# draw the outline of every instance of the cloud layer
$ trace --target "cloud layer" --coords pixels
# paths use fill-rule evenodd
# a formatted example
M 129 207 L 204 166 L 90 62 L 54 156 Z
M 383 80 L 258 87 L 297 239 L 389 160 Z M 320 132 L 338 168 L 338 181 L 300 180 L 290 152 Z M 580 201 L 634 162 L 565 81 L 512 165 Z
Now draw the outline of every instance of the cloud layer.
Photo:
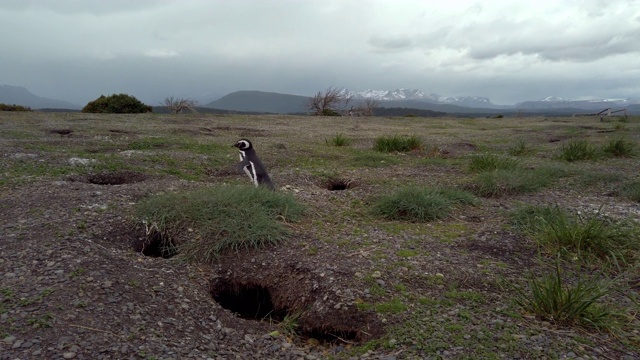
M 178 1 L 72 0 L 50 1 L 0 0 L 0 32 L 12 35 L 0 37 L 1 52 L 0 83 L 24 86 L 41 96 L 58 98 L 83 104 L 102 94 L 126 92 L 153 104 L 168 96 L 189 96 L 205 102 L 235 90 L 263 90 L 308 95 L 330 86 L 350 88 L 354 90 L 412 88 L 448 95 L 481 95 L 490 97 L 495 103 L 512 103 L 554 95 L 566 98 L 640 98 L 640 40 L 640 1 L 538 1 L 534 3 L 506 1 L 459 1 L 445 2 L 403 1 L 309 0 Z

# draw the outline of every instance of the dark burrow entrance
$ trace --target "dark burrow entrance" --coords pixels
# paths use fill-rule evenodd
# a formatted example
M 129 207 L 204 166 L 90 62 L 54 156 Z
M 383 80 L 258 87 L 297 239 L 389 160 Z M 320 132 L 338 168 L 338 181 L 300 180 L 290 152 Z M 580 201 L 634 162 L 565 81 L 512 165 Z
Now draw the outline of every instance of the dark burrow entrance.
M 325 183 L 325 187 L 327 190 L 334 191 L 340 191 L 350 189 L 354 187 L 355 183 L 351 180 L 340 178 L 329 178 Z
M 252 320 L 262 320 L 269 319 L 282 322 L 288 313 L 287 309 L 276 309 L 273 303 L 270 291 L 265 287 L 255 284 L 249 284 L 241 287 L 235 286 L 227 282 L 219 282 L 214 290 L 212 287 L 211 294 L 215 301 L 224 308 L 229 310 L 236 314 L 242 318 Z
M 312 338 L 328 346 L 344 343 L 351 344 L 360 342 L 368 338 L 367 334 L 363 334 L 358 328 L 364 325 L 362 321 L 351 322 L 350 316 L 343 314 L 327 317 L 301 312 L 283 304 L 277 302 L 277 291 L 286 291 L 286 289 L 275 290 L 271 287 L 255 283 L 245 283 L 224 279 L 216 279 L 212 284 L 210 291 L 213 298 L 219 305 L 244 319 L 251 320 L 275 322 L 277 327 L 289 327 L 284 331 L 292 331 L 303 340 Z M 290 319 L 294 319 L 293 326 Z
M 178 250 L 174 241 L 169 237 L 159 232 L 152 228 L 146 227 L 142 223 L 135 231 L 136 235 L 143 231 L 144 236 L 135 236 L 132 245 L 134 251 L 141 253 L 146 256 L 155 257 L 170 258 L 178 254 Z
M 133 183 L 144 181 L 147 177 L 145 174 L 132 171 L 116 171 L 114 172 L 107 172 L 92 174 L 86 176 L 86 181 L 92 184 L 103 185 L 117 185 Z

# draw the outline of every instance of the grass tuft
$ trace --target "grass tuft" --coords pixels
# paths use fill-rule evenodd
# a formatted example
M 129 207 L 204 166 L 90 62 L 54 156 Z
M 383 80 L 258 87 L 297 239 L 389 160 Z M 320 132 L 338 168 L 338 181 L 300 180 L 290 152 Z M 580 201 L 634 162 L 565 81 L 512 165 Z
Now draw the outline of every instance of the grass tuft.
M 406 187 L 398 190 L 394 193 L 381 198 L 374 206 L 373 211 L 375 214 L 390 220 L 398 220 L 414 222 L 426 222 L 444 218 L 448 215 L 455 204 L 467 205 L 470 204 L 475 204 L 476 200 L 473 195 L 464 191 L 452 189 L 434 189 L 414 187 Z
M 600 216 L 598 212 L 586 215 L 576 214 L 570 214 L 556 206 L 527 206 L 515 211 L 511 216 L 511 221 L 514 226 L 531 235 L 546 252 L 563 254 L 574 261 L 578 259 L 588 262 L 597 261 L 606 266 L 613 266 L 617 268 L 633 265 L 637 262 L 640 248 L 637 225 L 621 221 L 614 221 Z
M 381 136 L 376 139 L 374 146 L 374 150 L 382 152 L 407 152 L 422 149 L 423 141 L 419 137 L 415 135 L 408 136 L 392 135 L 394 136 Z
M 586 160 L 592 160 L 596 158 L 596 150 L 594 146 L 584 140 L 572 140 L 565 144 L 563 144 L 558 154 L 558 158 L 570 162 Z
M 474 155 L 471 159 L 469 166 L 469 170 L 473 172 L 481 172 L 499 170 L 508 170 L 515 169 L 520 162 L 516 159 L 509 158 L 487 153 L 478 155 Z
M 187 258 L 205 261 L 213 260 L 224 250 L 238 250 L 244 248 L 258 248 L 265 245 L 273 245 L 288 238 L 289 232 L 282 222 L 299 220 L 304 209 L 292 196 L 274 192 L 262 188 L 218 186 L 185 193 L 174 193 L 155 196 L 146 199 L 137 204 L 137 216 L 155 229 L 151 236 L 161 235 L 165 243 L 177 244 L 178 252 Z
M 341 147 L 348 146 L 352 143 L 352 139 L 342 133 L 338 133 L 330 139 L 325 140 L 326 144 L 328 145 L 332 145 L 337 147 Z
M 617 140 L 612 140 L 603 147 L 602 151 L 606 154 L 616 157 L 630 157 L 634 156 L 635 150 L 635 143 L 624 139 L 615 139 Z
M 524 140 L 520 139 L 511 147 L 508 150 L 509 155 L 516 156 L 522 156 L 530 154 L 534 152 L 534 149 L 528 146 Z
M 603 280 L 597 277 L 581 277 L 571 285 L 563 279 L 559 264 L 556 264 L 555 271 L 540 277 L 527 279 L 527 289 L 511 286 L 515 290 L 516 296 L 515 301 L 525 310 L 547 320 L 562 324 L 576 325 L 599 330 L 612 330 L 617 327 L 616 315 L 601 304 L 601 300 L 613 291 L 613 280 Z

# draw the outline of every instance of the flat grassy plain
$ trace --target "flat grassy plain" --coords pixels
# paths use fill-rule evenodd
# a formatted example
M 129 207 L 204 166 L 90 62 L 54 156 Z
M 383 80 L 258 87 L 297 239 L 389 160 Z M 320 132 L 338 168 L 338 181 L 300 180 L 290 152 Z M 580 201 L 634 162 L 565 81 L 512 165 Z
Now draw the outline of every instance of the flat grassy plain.
M 162 358 L 181 351 L 176 343 L 192 341 L 186 334 L 206 332 L 210 347 L 181 353 L 186 358 L 224 358 L 261 347 L 262 358 L 286 358 L 294 353 L 326 358 L 587 358 L 640 359 L 639 282 L 640 228 L 640 119 L 556 118 L 370 118 L 233 115 L 115 115 L 29 112 L 0 114 L 0 213 L 2 220 L 2 268 L 7 277 L 0 287 L 0 338 L 7 339 L 0 350 L 19 357 L 37 350 L 14 347 L 15 341 L 35 331 L 41 344 L 51 344 L 50 357 L 71 351 L 87 358 L 98 353 L 100 341 L 116 341 L 141 358 Z M 291 196 L 307 210 L 296 222 L 285 221 L 289 238 L 266 247 L 229 251 L 205 262 L 176 257 L 145 256 L 135 251 L 135 242 L 146 235 L 135 204 L 160 194 L 245 186 L 250 182 L 236 167 L 237 150 L 231 146 L 240 138 L 250 138 L 280 192 Z M 221 286 L 239 292 L 259 289 L 270 293 L 274 316 L 249 319 L 239 308 L 221 309 Z M 112 290 L 141 309 L 138 315 L 152 319 L 139 331 L 140 317 L 123 317 L 117 321 L 103 314 L 127 309 L 107 292 L 89 290 L 99 274 Z M 157 281 L 189 301 L 190 311 L 180 315 L 165 304 L 151 307 L 158 293 L 138 285 Z M 380 137 L 411 138 L 413 146 L 406 152 L 381 152 L 374 149 Z M 170 315 L 189 325 L 179 332 L 153 330 Z M 51 262 L 59 264 L 64 278 L 47 283 L 42 268 Z M 221 338 L 209 317 L 209 313 L 231 331 Z M 76 348 L 60 344 L 60 332 L 74 339 Z M 26 313 L 24 298 L 43 305 Z M 108 351 L 109 356 L 131 355 Z M 247 335 L 263 340 L 249 342 Z

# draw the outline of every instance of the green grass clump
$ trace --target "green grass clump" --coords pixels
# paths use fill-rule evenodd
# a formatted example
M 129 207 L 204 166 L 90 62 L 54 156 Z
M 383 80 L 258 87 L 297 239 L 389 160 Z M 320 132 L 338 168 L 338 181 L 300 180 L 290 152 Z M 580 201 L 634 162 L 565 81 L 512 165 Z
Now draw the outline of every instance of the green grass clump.
M 556 179 L 565 175 L 565 171 L 559 168 L 547 167 L 532 170 L 528 169 L 501 169 L 479 173 L 471 183 L 467 186 L 472 192 L 478 196 L 487 197 L 493 197 L 534 192 L 549 185 Z
M 342 133 L 338 133 L 330 139 L 327 139 L 326 142 L 327 145 L 332 145 L 338 147 L 342 147 L 351 145 L 352 139 Z
M 606 154 L 616 157 L 632 157 L 635 152 L 635 143 L 624 139 L 615 139 L 617 140 L 612 140 L 603 147 L 602 151 Z
M 475 204 L 476 199 L 473 195 L 461 190 L 447 189 L 434 189 L 415 187 L 406 187 L 398 190 L 392 194 L 385 196 L 378 200 L 374 207 L 373 212 L 378 215 L 390 220 L 398 220 L 414 222 L 427 222 L 447 217 L 455 204 Z
M 613 282 L 609 280 L 602 280 L 596 277 L 588 278 L 583 276 L 571 284 L 564 280 L 557 263 L 555 271 L 538 278 L 527 279 L 527 290 L 513 286 L 516 291 L 516 301 L 523 309 L 547 320 L 562 324 L 576 325 L 601 330 L 611 330 L 617 327 L 617 319 L 614 313 L 600 302 L 603 298 L 613 292 Z
M 586 141 L 584 140 L 572 140 L 565 144 L 563 144 L 558 154 L 558 158 L 570 162 L 586 160 L 592 160 L 596 158 L 597 153 L 595 147 Z
M 516 156 L 521 156 L 533 153 L 534 149 L 528 146 L 527 145 L 525 141 L 521 139 L 522 140 L 519 140 L 511 147 L 508 150 L 509 155 Z
M 473 172 L 481 172 L 497 170 L 502 170 L 515 169 L 519 164 L 518 160 L 487 153 L 483 154 L 472 156 L 469 166 L 469 170 Z
M 151 197 L 137 203 L 137 216 L 156 231 L 151 235 L 159 235 L 173 244 L 177 244 L 177 251 L 186 257 L 204 261 L 209 261 L 215 258 L 224 250 L 238 250 L 244 248 L 258 248 L 262 246 L 276 244 L 286 239 L 290 233 L 281 221 L 298 221 L 302 215 L 304 209 L 292 196 L 270 191 L 266 189 L 243 186 L 238 187 L 218 186 L 205 189 L 182 193 L 171 193 Z
M 555 206 L 546 206 L 542 207 L 528 206 L 518 210 L 512 214 L 512 224 L 516 227 L 531 235 L 543 249 L 550 253 L 558 253 L 573 259 L 578 259 L 591 263 L 596 261 L 606 266 L 613 266 L 617 268 L 624 266 L 631 266 L 637 262 L 640 248 L 639 235 L 637 225 L 621 221 L 614 221 L 603 217 L 596 213 L 584 215 L 578 214 L 570 214 Z
M 414 150 L 420 150 L 423 144 L 422 140 L 416 135 L 406 136 L 394 135 L 392 136 L 381 136 L 376 139 L 374 146 L 374 150 L 382 152 L 408 152 Z
M 640 202 L 640 181 L 636 181 L 627 184 L 623 186 L 620 192 L 620 195 L 625 198 L 629 199 L 636 202 Z

